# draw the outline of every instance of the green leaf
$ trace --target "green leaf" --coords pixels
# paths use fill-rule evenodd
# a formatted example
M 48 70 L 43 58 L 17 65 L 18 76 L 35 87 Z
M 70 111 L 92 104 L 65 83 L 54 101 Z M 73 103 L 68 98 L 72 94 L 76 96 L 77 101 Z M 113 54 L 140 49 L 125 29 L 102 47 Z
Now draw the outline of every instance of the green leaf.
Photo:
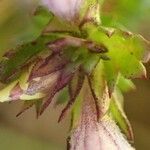
M 94 98 L 98 105 L 100 112 L 100 116 L 98 117 L 103 117 L 106 113 L 109 107 L 110 101 L 110 99 L 108 93 L 107 84 L 104 72 L 104 66 L 102 62 L 103 61 L 99 61 L 99 62 L 93 71 L 89 79 L 90 80 L 90 84 L 93 95 Z
M 113 94 L 110 105 L 109 110 L 111 116 L 115 121 L 118 125 L 122 132 L 125 134 L 128 139 L 128 140 L 133 141 L 133 132 L 130 124 L 123 110 L 121 103 L 118 101 L 120 101 L 117 93 L 117 90 L 115 90 L 115 92 Z
M 83 69 L 84 69 L 86 73 L 90 74 L 93 70 L 99 61 L 100 59 L 100 55 L 91 53 L 88 53 L 85 59 L 84 60 L 83 64 L 81 65 L 83 65 Z
M 33 24 L 35 24 L 35 26 L 38 30 L 40 32 L 43 30 L 46 25 L 48 25 L 49 22 L 53 19 L 53 15 L 46 9 L 43 7 L 38 7 L 34 14 L 33 20 Z
M 5 82 L 3 83 L 7 82 L 8 78 L 9 78 L 19 71 L 30 61 L 32 61 L 32 58 L 36 58 L 35 56 L 42 51 L 47 49 L 46 44 L 51 41 L 57 39 L 58 35 L 53 34 L 49 34 L 51 35 L 45 36 L 41 35 L 38 39 L 30 43 L 20 46 L 17 48 L 16 49 L 16 53 L 9 59 L 2 64 L 2 68 L 3 68 L 0 73 L 0 81 Z
M 11 100 L 10 95 L 11 90 L 13 89 L 18 82 L 18 81 L 18 80 L 11 83 L 2 89 L 0 91 L 0 102 L 4 102 L 9 101 Z
M 79 122 L 78 123 L 82 110 L 82 104 L 83 98 L 81 94 L 81 92 L 78 97 L 77 97 L 72 109 L 71 116 L 72 116 L 71 121 L 71 129 L 76 128 L 74 127 L 78 127 L 77 126 Z
M 77 96 L 72 109 L 71 116 L 71 129 L 76 128 L 76 126 L 77 126 L 79 122 L 79 118 L 81 117 L 82 109 L 83 101 L 84 97 L 83 90 L 84 92 L 84 87 L 83 87 L 84 85 L 83 85 L 81 89 L 79 94 Z M 73 97 L 74 96 L 77 88 L 79 76 L 78 78 L 78 72 L 74 78 L 75 79 L 71 82 L 70 89 L 70 93 Z M 85 84 L 86 81 L 84 79 L 84 83 L 82 84 Z
M 17 46 L 18 45 L 24 44 L 32 41 L 38 38 L 42 32 L 48 24 L 53 18 L 52 14 L 45 9 L 45 8 L 37 6 L 33 8 L 32 3 L 32 1 L 30 5 L 32 6 L 25 6 L 27 5 L 26 3 L 24 4 L 21 2 L 18 3 L 20 4 L 16 3 L 19 5 L 16 5 L 12 3 L 14 8 L 9 7 L 6 9 L 12 10 L 10 11 L 15 10 L 15 12 L 12 12 L 10 18 L 6 18 L 9 16 L 7 16 L 4 21 L 5 22 L 3 26 L 0 25 L 0 33 L 1 31 L 0 40 L 0 44 L 1 42 L 0 49 L 0 59 L 6 51 L 6 50 L 11 49 Z M 6 6 L 4 4 L 4 11 Z M 30 10 L 31 8 L 35 10 Z M 25 18 L 24 19 L 24 20 L 21 19 Z M 13 26 L 14 28 L 11 27 Z
M 122 92 L 127 92 L 136 88 L 133 82 L 129 79 L 124 78 L 121 74 L 119 74 L 116 85 Z
M 145 59 L 144 57 L 147 53 L 148 52 L 143 44 L 143 43 L 148 44 L 139 36 L 134 35 L 118 30 L 113 30 L 113 32 L 111 32 L 110 36 L 100 28 L 99 29 L 94 26 L 88 25 L 84 28 L 88 33 L 89 37 L 87 38 L 98 43 L 100 43 L 104 45 L 108 48 L 108 51 L 107 56 L 108 56 L 110 60 L 104 61 L 106 60 L 102 60 L 104 65 L 105 74 L 108 84 L 110 92 L 111 94 L 113 90 L 117 80 L 119 74 L 121 74 L 126 78 L 135 78 L 146 77 L 146 71 L 144 66 L 142 63 Z M 112 31 L 111 28 L 110 31 Z

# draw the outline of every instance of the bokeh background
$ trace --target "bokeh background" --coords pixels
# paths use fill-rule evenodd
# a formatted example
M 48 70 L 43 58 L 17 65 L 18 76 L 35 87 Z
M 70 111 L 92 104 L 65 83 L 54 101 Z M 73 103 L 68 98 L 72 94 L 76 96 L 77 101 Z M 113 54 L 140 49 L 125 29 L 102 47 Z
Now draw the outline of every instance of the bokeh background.
M 65 150 L 65 140 L 68 133 L 69 119 L 65 119 L 62 123 L 58 124 L 57 121 L 59 113 L 61 108 L 54 108 L 52 105 L 37 121 L 33 108 L 26 112 L 21 116 L 17 118 L 15 116 L 19 110 L 22 103 L 20 102 L 10 103 L 0 103 L 0 149 L 5 150 Z M 38 3 L 38 0 L 0 0 L 0 58 L 5 51 L 15 46 L 19 43 L 27 41 L 32 39 L 37 36 L 38 30 L 35 25 L 32 21 L 32 15 Z M 102 23 L 107 26 L 110 26 L 124 28 L 128 28 L 130 31 L 141 34 L 149 40 L 150 40 L 150 0 L 105 0 L 104 4 L 102 8 Z M 134 130 L 135 140 L 135 145 L 137 150 L 150 150 L 150 80 L 145 79 L 143 80 L 133 80 L 137 88 L 136 91 L 132 91 L 125 95 L 125 109 L 129 119 L 130 120 Z M 150 63 L 146 65 L 148 72 L 148 78 L 150 79 Z

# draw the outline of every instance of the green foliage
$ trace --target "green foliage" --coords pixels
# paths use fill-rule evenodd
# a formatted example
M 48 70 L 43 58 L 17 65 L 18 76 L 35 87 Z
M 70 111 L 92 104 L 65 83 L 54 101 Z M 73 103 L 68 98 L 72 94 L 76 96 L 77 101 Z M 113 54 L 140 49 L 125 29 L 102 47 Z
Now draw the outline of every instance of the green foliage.
M 87 12 L 87 7 L 92 4 L 95 4 L 90 0 L 86 3 L 85 7 L 81 12 L 82 20 L 80 25 L 61 20 L 45 9 L 41 7 L 36 9 L 36 10 L 32 17 L 32 21 L 33 35 L 29 39 L 27 38 L 21 42 L 14 49 L 7 52 L 2 58 L 0 66 L 0 80 L 4 85 L 0 92 L 0 102 L 10 101 L 19 99 L 25 101 L 19 115 L 27 109 L 34 105 L 36 106 L 37 117 L 42 114 L 51 102 L 54 97 L 57 96 L 56 105 L 67 103 L 60 116 L 59 121 L 63 118 L 70 109 L 72 110 L 72 127 L 75 128 L 82 111 L 82 101 L 85 95 L 82 95 L 83 84 L 85 83 L 85 79 L 87 79 L 87 85 L 90 91 L 90 95 L 95 103 L 96 112 L 98 121 L 102 119 L 104 116 L 108 116 L 112 117 L 129 140 L 133 140 L 132 131 L 128 120 L 123 110 L 123 98 L 122 93 L 135 88 L 131 80 L 135 78 L 146 78 L 146 71 L 143 62 L 149 59 L 148 57 L 149 52 L 146 48 L 150 45 L 142 36 L 131 33 L 118 27 L 120 25 L 112 25 L 112 22 L 102 15 L 102 24 L 101 26 L 95 17 L 99 16 L 99 8 L 92 11 Z M 125 6 L 126 0 L 121 0 L 112 14 L 120 14 L 117 20 L 113 20 L 113 22 L 124 22 L 123 17 L 135 17 L 132 9 L 136 8 L 140 10 L 141 2 L 134 5 L 136 1 L 127 2 L 131 4 L 127 8 L 127 13 L 123 13 L 121 8 Z M 84 13 L 94 14 L 98 10 L 98 14 L 95 15 L 89 18 L 89 16 Z M 133 16 L 130 16 L 131 12 Z
M 6 69 L 2 70 L 2 71 L 0 75 L 0 80 L 3 82 L 5 82 L 9 76 L 10 77 L 12 74 L 16 73 L 21 70 L 23 66 L 25 66 L 26 63 L 32 63 L 32 58 L 40 52 L 47 49 L 46 46 L 46 44 L 50 41 L 48 40 L 53 40 L 57 38 L 57 35 L 50 34 L 52 35 L 44 36 L 42 35 L 32 42 L 19 46 L 14 50 L 16 51 L 11 58 L 5 60 L 1 67 Z
M 115 120 L 117 124 L 120 128 L 121 130 L 126 136 L 130 142 L 133 142 L 134 138 L 133 139 L 133 134 L 131 126 L 126 116 L 120 103 L 120 97 L 118 97 L 118 91 L 115 91 L 115 92 L 111 100 L 109 111 L 110 111 L 110 116 Z
M 0 38 L 0 43 L 1 41 L 0 50 L 0 59 L 2 56 L 6 51 L 6 50 L 14 48 L 19 45 L 30 42 L 34 40 L 39 37 L 42 31 L 53 17 L 53 15 L 44 8 L 40 6 L 35 10 L 31 10 L 29 8 L 25 8 L 28 6 L 22 6 L 23 4 L 20 5 L 20 7 L 18 6 L 19 4 L 16 6 L 11 6 L 15 9 L 17 9 L 13 12 L 12 13 L 10 17 L 8 16 L 6 17 L 8 20 L 2 20 L 2 24 L 0 24 L 0 33 L 1 31 Z M 24 8 L 25 9 L 29 9 L 29 12 L 25 12 Z M 7 10 L 8 13 L 11 10 Z M 2 14 L 0 15 L 4 16 L 6 15 Z M 31 5 L 33 8 L 32 4 L 31 2 Z M 21 19 L 24 18 L 24 20 Z M 20 9 L 22 8 L 23 10 Z M 17 11 L 18 9 L 18 13 Z
M 126 0 L 107 0 L 109 1 L 105 1 L 104 6 L 107 8 L 108 6 L 108 10 L 106 9 L 107 10 L 102 11 L 102 19 L 103 25 L 107 26 L 123 28 L 128 28 L 133 31 L 136 31 L 139 26 L 141 22 L 141 21 L 145 20 L 149 18 L 150 7 L 150 3 L 149 0 L 134 0 L 130 1 Z
M 92 40 L 98 43 L 100 42 L 105 45 L 108 49 L 107 57 L 108 55 L 109 60 L 105 61 L 106 60 L 103 61 L 106 79 L 107 79 L 108 85 L 110 89 L 110 92 L 112 92 L 113 88 L 114 87 L 117 80 L 118 75 L 120 74 L 126 78 L 136 78 L 145 77 L 146 73 L 145 68 L 141 62 L 144 61 L 145 54 L 147 53 L 143 44 L 139 44 L 140 41 L 140 43 L 144 43 L 144 41 L 139 36 L 127 33 L 127 32 L 114 29 L 110 36 L 108 33 L 111 32 L 111 27 L 109 31 L 108 27 L 106 32 L 105 30 L 105 34 L 102 29 L 96 28 L 92 26 L 87 26 L 88 34 L 89 35 L 88 39 Z

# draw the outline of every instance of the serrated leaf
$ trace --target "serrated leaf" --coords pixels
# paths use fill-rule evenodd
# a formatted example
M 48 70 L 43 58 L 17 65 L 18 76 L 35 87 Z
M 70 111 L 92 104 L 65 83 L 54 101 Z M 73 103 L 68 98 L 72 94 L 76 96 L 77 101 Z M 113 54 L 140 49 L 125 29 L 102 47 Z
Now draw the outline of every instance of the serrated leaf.
M 120 51 L 124 53 L 129 53 L 135 57 L 140 61 L 143 61 L 145 56 L 146 53 L 147 55 L 147 52 L 150 52 L 149 48 L 150 42 L 143 38 L 141 35 L 132 33 L 131 32 L 127 30 L 123 30 L 114 28 L 102 27 L 104 26 L 95 27 L 91 25 L 87 25 L 86 27 L 85 25 L 85 30 L 88 30 L 89 38 L 98 43 L 100 43 L 106 46 L 111 54 L 113 50 L 115 52 Z
M 104 44 L 108 49 L 108 51 L 107 55 L 110 59 L 107 61 L 103 60 L 104 67 L 106 79 L 108 83 L 108 87 L 111 95 L 112 91 L 113 92 L 118 76 L 120 73 L 126 78 L 135 78 L 146 77 L 146 71 L 144 66 L 141 62 L 145 60 L 145 55 L 148 52 L 143 45 L 144 42 L 146 46 L 148 43 L 146 42 L 139 36 L 127 33 L 120 30 L 115 29 L 111 35 L 112 36 L 108 36 L 108 33 L 103 31 L 101 28 L 97 28 L 93 26 L 89 25 L 87 25 L 86 30 L 88 30 L 89 38 L 91 40 L 95 41 L 95 42 Z
M 143 74 L 145 74 L 144 69 L 140 61 L 142 61 L 142 58 L 146 50 L 142 49 L 142 45 L 138 44 L 137 45 L 138 41 L 135 42 L 134 40 L 136 40 L 136 37 L 124 37 L 123 34 L 115 32 L 110 38 L 106 35 L 100 32 L 101 31 L 96 31 L 94 35 L 93 33 L 92 36 L 93 40 L 96 40 L 96 42 L 101 42 L 108 47 L 109 53 L 108 51 L 108 56 L 110 59 L 110 61 L 106 61 L 105 64 L 110 63 L 113 65 L 113 69 L 120 72 L 126 77 L 128 78 L 133 77 L 139 77 Z

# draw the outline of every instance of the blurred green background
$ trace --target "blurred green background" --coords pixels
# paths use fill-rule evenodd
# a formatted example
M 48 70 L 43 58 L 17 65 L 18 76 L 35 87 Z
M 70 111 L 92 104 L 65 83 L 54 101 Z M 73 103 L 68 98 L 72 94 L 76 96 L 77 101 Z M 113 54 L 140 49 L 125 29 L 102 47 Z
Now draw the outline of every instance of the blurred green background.
M 16 102 L 11 104 L 5 103 L 0 103 L 0 149 L 7 150 L 65 150 L 65 138 L 67 137 L 69 121 L 64 119 L 63 123 L 58 124 L 57 121 L 59 113 L 60 108 L 55 108 L 52 106 L 37 120 L 35 116 L 33 108 L 25 113 L 17 119 L 15 116 L 20 108 L 22 102 Z M 32 39 L 37 36 L 38 30 L 36 26 L 32 20 L 32 15 L 37 5 L 38 0 L 0 0 L 0 58 L 4 52 L 15 46 L 19 43 L 25 42 Z M 126 28 L 134 32 L 142 34 L 145 37 L 150 40 L 150 0 L 105 0 L 102 10 L 103 10 L 102 17 L 102 23 L 107 26 L 116 26 L 122 28 Z M 135 145 L 138 150 L 149 150 L 150 148 L 150 91 L 150 80 L 136 80 L 134 81 L 137 87 L 136 91 L 132 91 L 125 95 L 125 109 L 129 119 L 130 120 L 134 130 L 135 140 Z M 146 65 L 148 72 L 148 77 L 150 77 L 150 64 Z

